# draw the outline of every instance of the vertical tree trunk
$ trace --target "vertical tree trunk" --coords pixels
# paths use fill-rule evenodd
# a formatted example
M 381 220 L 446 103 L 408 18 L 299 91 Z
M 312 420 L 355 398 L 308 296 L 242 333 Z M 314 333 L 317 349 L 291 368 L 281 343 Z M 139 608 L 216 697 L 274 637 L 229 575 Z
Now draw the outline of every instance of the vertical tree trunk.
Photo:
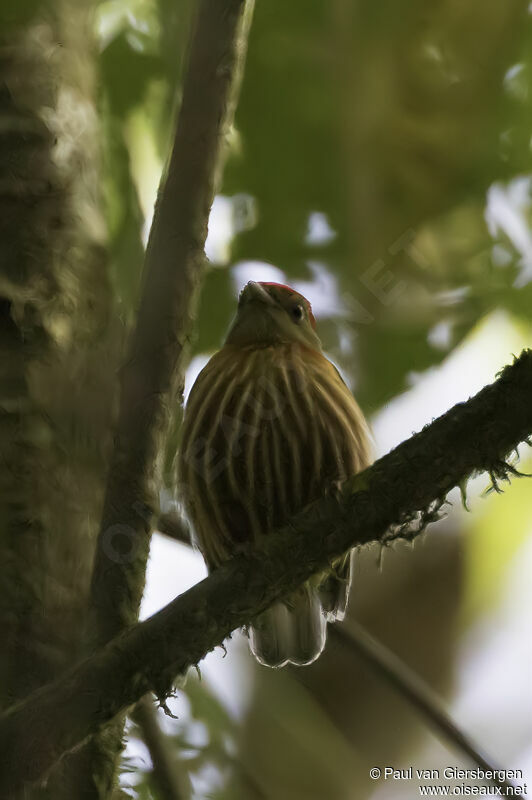
M 3 645 L 0 666 L 0 707 L 5 707 L 58 674 L 79 655 L 96 534 L 100 516 L 105 466 L 114 406 L 114 369 L 109 350 L 110 288 L 106 272 L 105 235 L 98 191 L 97 119 L 93 102 L 93 70 L 88 4 L 55 2 L 24 5 L 23 12 L 6 0 L 0 4 L 0 313 L 0 591 L 0 639 Z M 81 797 L 52 779 L 47 795 L 56 799 Z

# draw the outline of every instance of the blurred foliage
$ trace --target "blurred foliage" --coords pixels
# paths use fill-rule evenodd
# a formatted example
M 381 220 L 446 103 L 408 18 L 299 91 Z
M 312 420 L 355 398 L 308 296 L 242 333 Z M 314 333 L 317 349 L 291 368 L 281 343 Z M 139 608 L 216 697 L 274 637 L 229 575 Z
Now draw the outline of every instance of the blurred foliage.
M 378 4 L 345 0 L 284 3 L 257 3 L 242 93 L 221 192 L 235 201 L 235 216 L 244 196 L 254 199 L 255 224 L 235 227 L 230 263 L 214 266 L 208 278 L 199 321 L 198 350 L 216 349 L 232 314 L 236 282 L 230 265 L 244 261 L 263 261 L 281 267 L 289 281 L 317 281 L 309 264 L 317 261 L 333 277 L 345 306 L 322 331 L 326 346 L 347 373 L 357 374 L 361 404 L 371 412 L 405 388 L 405 375 L 439 362 L 488 311 L 501 306 L 516 314 L 526 315 L 532 301 L 531 282 L 518 283 L 522 254 L 504 229 L 490 230 L 485 218 L 487 191 L 496 181 L 503 187 L 529 168 L 531 30 L 526 4 L 519 1 L 458 4 L 449 0 L 434 3 Z M 107 130 L 108 197 L 115 272 L 126 318 L 137 298 L 142 224 L 126 131 L 132 112 L 142 109 L 162 165 L 166 157 L 184 55 L 190 3 L 107 0 L 99 6 L 98 19 L 101 41 L 102 107 Z M 327 241 L 308 241 L 309 219 L 319 211 L 335 233 Z M 442 321 L 451 328 L 445 348 L 433 345 L 428 334 Z M 530 218 L 530 205 L 521 212 Z
M 524 478 L 520 480 L 514 479 L 510 487 L 506 486 L 499 487 L 499 493 L 492 489 L 483 507 L 476 507 L 475 512 L 465 522 L 464 526 L 467 537 L 467 567 L 466 592 L 462 608 L 465 623 L 469 622 L 474 615 L 485 611 L 487 606 L 496 604 L 499 598 L 506 571 L 516 553 L 532 533 L 532 507 L 529 481 Z M 526 458 L 521 461 L 517 468 L 525 475 L 532 474 L 532 459 Z
M 193 354 L 208 354 L 218 347 L 233 313 L 237 291 L 245 280 L 273 273 L 306 292 L 314 303 L 324 347 L 355 387 L 362 408 L 371 416 L 408 387 L 411 376 L 437 365 L 498 309 L 516 323 L 529 322 L 532 297 L 530 134 L 532 127 L 532 25 L 527 3 L 522 0 L 421 1 L 365 0 L 257 0 L 244 79 L 219 200 L 211 219 L 214 246 L 193 342 Z M 405 708 L 346 655 L 332 649 L 305 674 L 258 675 L 255 698 L 243 727 L 236 725 L 205 685 L 189 680 L 186 689 L 192 721 L 204 723 L 208 733 L 206 746 L 192 746 L 186 720 L 176 723 L 174 737 L 187 769 L 199 780 L 210 768 L 213 797 L 365 797 L 371 789 L 361 777 L 357 790 L 349 790 L 352 771 L 363 772 L 384 746 L 388 759 L 399 759 L 419 731 Z M 180 94 L 180 81 L 193 0 L 105 0 L 97 8 L 107 211 L 114 279 L 124 321 L 131 322 L 138 296 L 147 215 L 166 158 Z M 469 619 L 480 610 L 525 536 L 530 515 L 529 489 L 524 479 L 503 498 L 492 498 L 463 524 L 471 533 L 465 560 L 452 524 L 445 547 L 437 537 L 412 555 L 393 554 L 379 578 L 368 563 L 354 607 L 370 627 L 441 691 L 449 686 L 461 611 Z M 137 787 L 140 798 L 156 797 L 147 769 Z
M 131 146 L 128 142 L 128 125 L 136 112 L 141 111 L 149 125 L 150 134 L 162 161 L 166 158 L 176 105 L 179 99 L 179 85 L 183 55 L 189 24 L 191 0 L 177 4 L 162 0 L 138 0 L 132 3 L 127 0 L 105 0 L 97 6 L 95 24 L 100 46 L 100 82 L 107 206 L 113 276 L 124 319 L 130 321 L 137 303 L 143 257 L 143 237 L 144 219 L 140 206 Z M 157 86 L 161 91 L 152 91 Z
M 430 328 L 445 318 L 454 326 L 450 345 L 456 344 L 484 313 L 502 300 L 510 310 L 530 308 L 530 286 L 514 290 L 515 266 L 495 271 L 490 252 L 493 243 L 483 217 L 488 186 L 495 180 L 507 180 L 528 167 L 530 151 L 525 131 L 530 129 L 530 99 L 526 90 L 511 91 L 510 69 L 530 56 L 530 31 L 524 3 L 437 3 L 377 4 L 339 0 L 329 3 L 259 3 L 251 37 L 247 69 L 237 120 L 242 140 L 242 155 L 227 166 L 225 191 L 249 193 L 257 199 L 258 225 L 237 237 L 233 254 L 240 259 L 261 259 L 281 266 L 291 278 L 308 278 L 308 259 L 320 259 L 336 276 L 341 294 L 352 295 L 370 315 L 362 325 L 346 321 L 357 341 L 360 363 L 347 363 L 333 337 L 326 344 L 344 366 L 358 372 L 362 406 L 373 410 L 404 388 L 405 374 L 438 362 L 445 353 L 428 342 Z M 303 238 L 311 212 L 323 212 L 338 235 L 322 248 L 308 247 Z M 464 287 L 469 289 L 451 308 L 437 295 Z M 388 269 L 392 282 L 381 295 L 376 287 Z M 390 286 L 406 280 L 406 290 L 395 299 Z

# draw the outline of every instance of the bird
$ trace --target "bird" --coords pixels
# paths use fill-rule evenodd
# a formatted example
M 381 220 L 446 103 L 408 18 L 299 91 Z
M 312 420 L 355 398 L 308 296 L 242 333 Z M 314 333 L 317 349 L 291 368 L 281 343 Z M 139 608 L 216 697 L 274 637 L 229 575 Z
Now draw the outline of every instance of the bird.
M 283 283 L 249 281 L 240 293 L 236 315 L 220 350 L 212 356 L 195 381 L 186 403 L 177 462 L 178 482 L 182 492 L 184 508 L 209 572 L 246 548 L 260 543 L 271 531 L 284 525 L 298 510 L 337 487 L 339 482 L 366 468 L 371 462 L 371 437 L 367 423 L 355 399 L 335 367 L 323 353 L 311 305 L 303 295 Z M 294 592 L 257 616 L 246 629 L 252 654 L 261 664 L 271 667 L 311 664 L 325 647 L 327 622 L 344 619 L 350 582 L 351 552 L 333 563 L 330 570 L 311 579 Z

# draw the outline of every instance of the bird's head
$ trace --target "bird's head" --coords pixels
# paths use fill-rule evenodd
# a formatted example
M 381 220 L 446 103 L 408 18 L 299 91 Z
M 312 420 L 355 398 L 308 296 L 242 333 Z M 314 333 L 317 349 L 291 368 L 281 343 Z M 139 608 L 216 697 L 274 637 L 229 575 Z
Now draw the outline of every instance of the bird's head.
M 246 346 L 254 345 L 261 346 L 286 343 L 300 343 L 321 352 L 321 344 L 315 329 L 316 325 L 309 301 L 290 287 L 276 283 L 250 281 L 244 288 L 239 297 L 237 313 L 226 339 L 226 344 Z

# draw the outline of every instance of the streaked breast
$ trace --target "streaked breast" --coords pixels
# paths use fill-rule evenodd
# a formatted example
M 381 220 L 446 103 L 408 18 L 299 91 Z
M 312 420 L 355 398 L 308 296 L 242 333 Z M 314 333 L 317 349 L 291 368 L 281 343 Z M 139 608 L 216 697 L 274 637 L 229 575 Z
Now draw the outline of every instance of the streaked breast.
M 295 345 L 261 348 L 222 348 L 200 373 L 190 395 L 185 414 L 179 462 L 179 476 L 186 507 L 208 565 L 212 567 L 229 557 L 239 545 L 254 539 L 283 524 L 289 516 L 320 495 L 331 481 L 341 479 L 362 469 L 369 463 L 367 427 L 356 402 L 333 366 L 322 354 Z

